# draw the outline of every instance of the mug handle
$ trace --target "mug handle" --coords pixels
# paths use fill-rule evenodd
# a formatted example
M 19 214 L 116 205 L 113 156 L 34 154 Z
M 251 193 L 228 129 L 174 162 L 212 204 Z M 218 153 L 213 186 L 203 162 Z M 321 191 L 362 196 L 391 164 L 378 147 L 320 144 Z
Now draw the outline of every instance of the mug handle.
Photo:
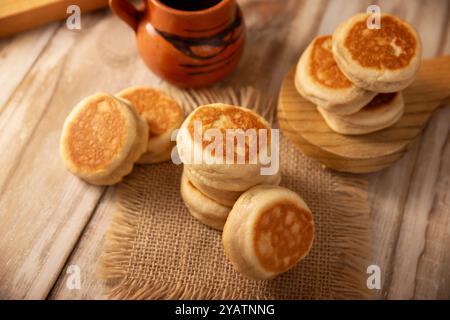
M 124 21 L 125 21 L 136 33 L 140 18 L 140 11 L 132 4 L 127 0 L 109 0 L 109 5 L 112 10 L 118 17 Z

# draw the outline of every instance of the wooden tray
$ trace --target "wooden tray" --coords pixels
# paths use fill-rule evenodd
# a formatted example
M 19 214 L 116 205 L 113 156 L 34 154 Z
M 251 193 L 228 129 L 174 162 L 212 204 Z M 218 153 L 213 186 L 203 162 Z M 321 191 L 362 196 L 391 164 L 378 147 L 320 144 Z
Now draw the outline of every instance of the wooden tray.
M 347 136 L 336 133 L 329 128 L 313 104 L 303 98 L 297 91 L 294 85 L 295 67 L 292 67 L 283 82 L 280 94 L 278 108 L 278 116 L 280 127 L 285 135 L 306 155 L 318 161 L 327 167 L 343 172 L 364 173 L 377 171 L 389 166 L 402 157 L 408 149 L 409 145 L 413 142 L 425 127 L 434 110 L 446 102 L 450 101 L 450 55 L 424 61 L 415 82 L 404 91 L 405 107 L 405 113 L 401 120 L 393 126 L 378 132 L 361 136 Z
M 82 13 L 108 6 L 108 0 L 0 0 L 0 37 L 6 36 L 42 25 L 50 22 L 68 17 L 67 11 L 67 7 L 71 5 L 78 5 Z

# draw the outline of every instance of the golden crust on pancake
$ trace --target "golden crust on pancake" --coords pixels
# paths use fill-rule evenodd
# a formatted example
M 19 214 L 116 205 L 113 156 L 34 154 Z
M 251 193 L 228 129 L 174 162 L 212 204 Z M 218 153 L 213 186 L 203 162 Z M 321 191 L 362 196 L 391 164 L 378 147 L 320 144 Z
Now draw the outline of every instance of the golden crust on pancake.
M 261 175 L 262 164 L 260 162 L 261 151 L 270 156 L 270 143 L 271 137 L 270 126 L 265 119 L 249 109 L 225 104 L 213 104 L 198 107 L 185 119 L 177 136 L 177 145 L 178 153 L 184 165 L 196 171 L 201 178 L 208 179 L 208 186 L 229 191 L 244 191 L 251 187 L 263 182 L 268 177 Z M 237 131 L 226 132 L 227 129 L 237 129 L 245 135 L 233 141 L 234 150 L 227 150 L 227 132 L 238 136 Z M 267 144 L 263 144 L 259 137 L 264 133 Z M 236 144 L 240 139 L 245 145 Z M 231 155 L 229 159 L 225 158 L 224 154 Z M 202 129 L 203 137 L 199 134 Z M 255 129 L 251 133 L 248 129 Z M 213 136 L 207 136 L 213 132 Z M 223 147 L 221 155 L 220 147 Z M 202 138 L 201 142 L 196 139 Z M 261 149 L 259 144 L 264 145 Z
M 183 174 L 181 180 L 180 192 L 183 200 L 190 213 L 197 219 L 204 224 L 218 230 L 222 230 L 231 208 L 232 207 L 225 206 L 218 203 L 201 192 L 192 184 L 184 173 Z
M 251 110 L 237 106 L 222 104 L 212 104 L 208 105 L 202 106 L 192 112 L 186 125 L 186 127 L 192 139 L 194 136 L 195 122 L 198 121 L 201 123 L 201 129 L 203 133 L 210 129 L 217 129 L 221 131 L 223 135 L 223 152 L 225 156 L 227 139 L 225 132 L 228 129 L 240 129 L 245 132 L 249 129 L 253 129 L 257 130 L 263 129 L 267 130 L 268 139 L 268 143 L 270 143 L 270 125 L 260 116 Z M 203 147 L 205 147 L 212 142 L 205 138 L 203 140 Z M 248 162 L 248 153 L 249 151 L 248 142 L 246 142 L 246 159 Z M 237 157 L 236 151 L 235 156 Z
M 404 103 L 401 91 L 396 93 L 390 93 L 378 94 L 371 102 L 358 112 L 354 114 L 345 116 L 331 114 L 319 107 L 318 110 L 330 128 L 338 133 L 350 135 L 360 135 L 378 131 L 391 126 L 397 122 L 402 116 L 404 112 Z
M 244 193 L 238 200 L 229 214 L 223 230 L 222 239 L 226 255 L 237 271 L 249 278 L 259 280 L 270 279 L 290 269 L 307 255 L 312 245 L 314 238 L 314 224 L 311 211 L 299 195 L 288 189 L 282 187 L 261 185 L 253 188 Z
M 332 52 L 332 43 L 330 35 L 316 37 L 311 43 L 302 55 L 297 66 L 295 78 L 295 85 L 299 93 L 305 98 L 315 104 L 331 112 L 338 114 L 350 114 L 358 111 L 377 94 L 354 86 L 340 70 L 335 61 Z
M 123 176 L 130 172 L 134 163 L 144 151 L 147 139 L 148 127 L 132 108 L 110 95 L 103 93 L 99 93 L 84 99 L 78 104 L 66 119 L 61 137 L 60 148 L 62 158 L 68 170 L 83 179 L 93 184 L 108 185 L 119 182 Z
M 324 36 L 320 36 L 313 40 L 311 44 L 311 52 L 309 74 L 316 81 L 322 85 L 331 88 L 350 88 L 352 84 L 339 69 L 332 54 L 332 44 L 330 35 L 326 35 Z
M 333 35 L 333 54 L 342 72 L 356 85 L 367 90 L 384 93 L 400 91 L 409 85 L 413 80 L 420 66 L 422 51 L 422 47 L 419 35 L 410 24 L 392 15 L 381 14 L 381 29 L 368 29 L 367 22 L 370 14 L 359 14 L 344 22 L 338 27 Z
M 211 104 L 200 107 L 193 111 L 193 113 L 188 125 L 189 131 L 193 136 L 194 130 L 194 121 L 201 121 L 203 131 L 214 128 L 222 130 L 231 129 L 240 129 L 244 130 L 251 129 L 268 129 L 271 127 L 261 117 L 254 112 L 248 109 L 236 106 L 223 104 Z
M 262 212 L 256 221 L 254 226 L 253 243 L 256 255 L 262 266 L 265 270 L 276 273 L 281 273 L 288 270 L 300 259 L 308 252 L 314 236 L 314 226 L 312 222 L 312 216 L 310 212 L 288 201 L 281 200 L 274 204 L 269 208 Z
M 176 127 L 181 123 L 183 118 L 184 118 L 182 109 L 176 101 L 160 90 L 148 87 L 138 86 L 125 89 L 117 94 L 118 97 L 128 100 L 135 107 L 138 112 L 147 122 L 149 126 L 149 137 L 159 136 Z
M 394 70 L 407 67 L 411 62 L 415 55 L 418 44 L 416 37 L 404 23 L 397 18 L 392 16 L 384 15 L 381 19 L 381 29 L 368 30 L 365 19 L 354 24 L 346 35 L 344 44 L 345 48 L 349 51 L 353 59 L 357 61 L 360 65 L 369 68 Z
M 96 172 L 108 166 L 113 164 L 118 157 L 123 156 L 123 151 L 128 152 L 135 135 L 135 127 L 134 118 L 129 115 L 128 109 L 115 101 L 112 97 L 105 95 L 97 95 L 86 101 L 83 108 L 78 110 L 77 116 L 72 118 L 66 129 L 66 133 L 68 137 L 65 144 L 68 155 L 73 164 L 82 170 L 88 172 Z
M 147 121 L 149 129 L 148 148 L 147 153 L 145 153 L 139 161 L 139 163 L 155 163 L 170 160 L 170 152 L 166 152 L 176 144 L 171 139 L 172 131 L 178 128 L 184 120 L 184 115 L 180 105 L 166 94 L 158 89 L 141 86 L 135 86 L 121 91 L 116 96 L 129 101 L 136 109 L 143 118 Z

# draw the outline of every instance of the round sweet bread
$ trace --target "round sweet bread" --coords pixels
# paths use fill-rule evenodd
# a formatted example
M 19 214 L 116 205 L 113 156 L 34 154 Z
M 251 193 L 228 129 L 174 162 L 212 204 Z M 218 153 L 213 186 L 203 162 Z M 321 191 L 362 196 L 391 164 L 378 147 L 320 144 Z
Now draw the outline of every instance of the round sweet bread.
M 295 78 L 295 85 L 301 96 L 331 113 L 342 115 L 355 113 L 365 106 L 377 94 L 363 89 L 356 86 L 341 72 L 334 59 L 332 52 L 332 42 L 330 35 L 316 37 L 302 55 L 297 66 Z
M 74 108 L 65 121 L 60 142 L 60 153 L 66 167 L 70 172 L 92 184 L 103 185 L 111 185 L 120 181 L 123 177 L 131 172 L 134 164 L 140 157 L 146 149 L 148 130 L 146 122 L 140 117 L 132 106 L 125 103 L 106 93 L 99 93 L 84 99 Z
M 276 186 L 261 185 L 250 189 L 240 197 L 229 214 L 223 230 L 222 240 L 226 255 L 238 272 L 251 279 L 263 280 L 272 278 L 292 268 L 309 253 L 314 237 L 314 224 L 311 211 L 299 195 L 288 189 Z
M 157 89 L 143 86 L 135 86 L 123 90 L 116 95 L 119 98 L 127 100 L 135 107 L 138 112 L 147 122 L 149 129 L 147 150 L 138 162 L 146 164 L 167 161 L 171 159 L 171 151 L 175 144 L 171 139 L 172 132 L 180 126 L 184 119 L 183 111 L 178 103 L 163 92 Z
M 334 57 L 341 71 L 357 86 L 364 89 L 380 93 L 387 93 L 401 91 L 412 83 L 419 69 L 421 63 L 422 47 L 419 35 L 411 25 L 397 17 L 387 14 L 381 14 L 381 29 L 369 29 L 366 24 L 370 14 L 358 14 L 344 22 L 335 30 L 332 39 L 332 48 Z
M 318 109 L 325 121 L 332 130 L 341 134 L 354 135 L 360 135 L 378 131 L 391 126 L 397 122 L 402 116 L 404 112 L 404 103 L 403 96 L 401 92 L 391 93 L 378 94 L 373 100 L 357 113 L 349 115 L 335 115 L 319 107 Z

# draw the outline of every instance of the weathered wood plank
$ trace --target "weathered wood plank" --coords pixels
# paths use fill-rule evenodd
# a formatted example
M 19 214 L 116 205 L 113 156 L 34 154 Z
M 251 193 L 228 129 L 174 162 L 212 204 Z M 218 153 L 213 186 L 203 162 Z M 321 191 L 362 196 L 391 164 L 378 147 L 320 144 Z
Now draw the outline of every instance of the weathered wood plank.
M 116 26 L 121 25 L 117 19 L 106 12 L 84 16 L 82 32 L 73 32 L 61 27 L 46 47 L 33 67 L 12 95 L 0 116 L 2 154 L 0 158 L 0 220 L 0 294 L 0 298 L 46 298 L 97 204 L 104 189 L 86 184 L 65 171 L 59 158 L 59 137 L 63 122 L 72 108 L 81 98 L 98 91 L 115 92 L 129 85 L 157 78 L 150 74 L 138 58 L 131 30 L 125 29 L 116 30 Z
M 54 24 L 12 37 L 0 40 L 0 86 L 2 89 L 0 93 L 0 114 L 4 109 L 6 103 L 13 93 L 16 88 L 23 79 L 30 69 L 56 31 L 59 25 L 55 22 Z
M 450 108 L 449 106 L 436 115 L 436 127 L 429 127 L 424 137 L 424 140 L 433 141 L 430 139 L 435 139 L 433 148 L 430 148 L 427 144 L 421 154 L 424 158 L 434 157 L 428 167 L 432 166 L 430 172 L 423 173 L 421 181 L 425 184 L 432 182 L 435 183 L 426 190 L 422 190 L 428 186 L 415 184 L 414 188 L 421 188 L 418 198 L 428 197 L 432 198 L 427 201 L 422 200 L 422 204 L 430 206 L 429 211 L 426 230 L 425 241 L 418 260 L 415 282 L 414 294 L 413 298 L 418 299 L 450 299 L 450 251 L 448 247 L 450 243 L 450 163 L 450 119 Z M 429 178 L 436 176 L 434 181 Z M 424 159 L 425 163 L 430 159 Z M 410 208 L 414 211 L 416 208 Z M 428 190 L 432 191 L 427 194 Z M 441 150 L 437 149 L 441 146 Z M 417 174 L 422 172 L 418 171 Z
M 405 204 L 393 268 L 393 280 L 389 289 L 389 298 L 449 299 L 450 295 L 450 288 L 448 278 L 450 267 L 448 246 L 450 242 L 448 230 L 448 214 L 450 210 L 447 200 L 450 196 L 449 180 L 450 170 L 443 170 L 448 164 L 449 156 L 445 157 L 445 152 L 449 148 L 450 122 L 450 108 L 446 107 L 434 116 L 421 140 L 414 169 L 409 187 L 409 192 Z M 450 27 L 448 19 L 450 8 L 450 1 L 442 2 L 433 6 L 423 6 L 418 17 L 418 29 L 422 36 L 425 55 L 450 54 L 450 48 L 445 43 L 450 41 L 445 37 Z M 425 36 L 434 33 L 435 37 Z
M 101 189 L 85 185 L 65 173 L 58 160 L 58 148 L 59 126 L 68 107 L 63 104 L 65 96 L 58 96 L 59 100 L 55 100 L 55 94 L 65 71 L 64 64 L 77 36 L 60 28 L 46 47 L 35 64 L 8 101 L 0 118 L 0 123 L 3 130 L 0 139 L 3 154 L 0 158 L 0 218 L 2 222 L 0 229 L 1 256 L 0 265 L 0 294 L 2 298 L 41 298 L 45 297 L 60 269 L 65 257 L 74 244 L 101 193 Z
M 102 299 L 105 290 L 104 283 L 98 280 L 96 276 L 98 261 L 103 248 L 104 238 L 109 226 L 112 214 L 117 210 L 114 201 L 114 188 L 109 188 L 90 220 L 67 262 L 62 269 L 57 282 L 47 298 L 52 299 Z M 77 265 L 80 269 L 80 275 L 81 285 L 80 289 L 70 289 L 67 285 L 68 275 L 67 271 L 70 265 Z
M 383 274 L 382 279 L 382 296 L 393 299 L 400 298 L 412 298 L 414 294 L 416 269 L 425 241 L 427 225 L 428 208 L 433 201 L 436 180 L 432 169 L 429 174 L 418 174 L 417 171 L 429 166 L 433 168 L 439 165 L 441 155 L 436 153 L 433 159 L 424 159 L 419 155 L 424 152 L 434 152 L 438 147 L 435 140 L 436 136 L 446 137 L 446 129 L 441 126 L 441 130 L 433 135 L 427 132 L 411 149 L 404 158 L 390 168 L 370 176 L 370 183 L 371 213 L 374 223 L 374 264 L 380 265 Z M 418 30 L 424 42 L 424 56 L 429 57 L 450 52 L 440 52 L 442 33 L 449 24 L 447 17 L 449 3 L 444 1 L 429 1 L 426 5 L 421 1 L 408 1 L 407 5 L 398 1 L 379 1 L 382 10 L 396 14 L 410 21 Z M 412 210 L 415 199 L 419 198 L 417 185 L 428 185 L 429 189 L 419 191 L 426 193 L 426 197 L 422 198 L 421 207 Z M 436 128 L 438 119 L 442 116 L 439 112 L 429 123 L 429 128 Z M 428 292 L 422 292 L 422 297 L 430 296 Z M 416 219 L 422 223 L 415 223 Z
M 420 277 L 422 289 L 438 282 L 442 273 L 446 273 L 449 267 L 439 256 L 448 254 L 448 234 L 446 237 L 446 224 L 440 225 L 435 222 L 445 222 L 448 217 L 449 206 L 445 215 L 435 211 L 438 206 L 436 190 L 440 190 L 439 197 L 444 198 L 450 196 L 448 181 L 450 172 L 442 172 L 443 160 L 443 152 L 447 143 L 450 132 L 450 107 L 437 113 L 421 139 L 404 206 L 398 240 L 395 250 L 395 255 L 392 267 L 392 280 L 390 285 L 388 298 L 397 299 L 412 299 L 416 290 L 417 277 Z M 436 292 L 430 291 L 416 292 L 423 298 L 436 298 Z M 431 264 L 427 263 L 428 255 L 438 258 Z M 421 275 L 418 274 L 418 265 L 422 265 Z M 430 219 L 434 212 L 433 223 L 431 227 Z M 424 276 L 431 282 L 426 284 Z M 450 288 L 447 286 L 447 294 L 450 294 Z M 439 189 L 437 187 L 437 183 L 441 184 Z M 429 242 L 426 248 L 427 237 Z M 433 286 L 438 289 L 439 285 Z M 445 207 L 441 203 L 441 208 Z
M 341 22 L 355 14 L 361 12 L 365 12 L 367 8 L 372 2 L 368 0 L 331 0 L 323 16 L 318 33 L 322 35 L 329 34 L 331 35 Z

